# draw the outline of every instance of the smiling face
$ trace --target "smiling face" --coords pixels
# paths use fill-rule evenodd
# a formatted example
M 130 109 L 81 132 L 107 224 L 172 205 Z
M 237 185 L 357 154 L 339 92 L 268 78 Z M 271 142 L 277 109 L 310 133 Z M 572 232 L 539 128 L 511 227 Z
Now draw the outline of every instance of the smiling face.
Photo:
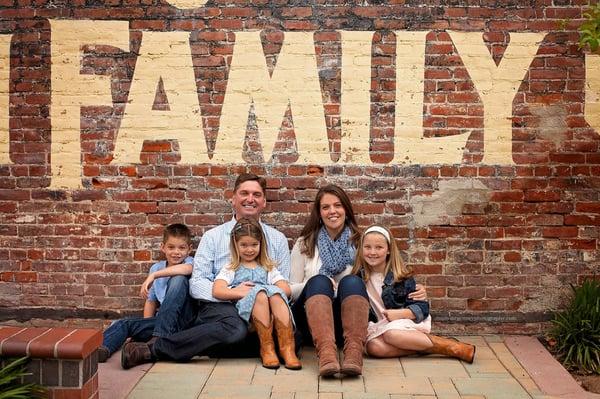
M 322 196 L 319 206 L 320 212 L 320 217 L 327 230 L 330 237 L 335 237 L 343 230 L 345 223 L 346 213 L 342 203 L 338 197 L 332 194 L 327 193 Z
M 166 258 L 167 262 L 167 266 L 177 265 L 182 263 L 188 255 L 190 251 L 190 246 L 188 242 L 185 238 L 179 237 L 169 236 L 166 241 L 162 243 L 160 249 L 164 254 Z
M 237 251 L 240 257 L 240 262 L 248 266 L 252 266 L 256 264 L 256 260 L 260 254 L 260 243 L 257 239 L 250 236 L 243 236 L 236 240 L 236 245 Z
M 250 217 L 255 219 L 259 218 L 260 214 L 266 205 L 266 198 L 262 188 L 257 181 L 245 181 L 239 185 L 237 189 L 234 193 L 231 201 L 235 214 L 236 221 L 244 217 Z
M 363 237 L 362 248 L 362 252 L 364 261 L 372 271 L 382 273 L 385 269 L 388 253 L 389 255 L 389 246 L 387 240 L 382 234 L 376 232 L 372 232 Z

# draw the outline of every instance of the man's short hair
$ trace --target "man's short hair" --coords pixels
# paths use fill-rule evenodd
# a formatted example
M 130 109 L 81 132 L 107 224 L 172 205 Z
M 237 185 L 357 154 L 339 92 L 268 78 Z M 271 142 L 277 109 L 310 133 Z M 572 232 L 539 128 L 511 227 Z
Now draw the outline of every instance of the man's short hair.
M 265 194 L 266 196 L 266 179 L 255 174 L 245 173 L 241 173 L 238 177 L 235 182 L 234 187 L 234 192 L 236 192 L 240 185 L 245 182 L 250 181 L 255 181 L 259 184 L 262 189 L 264 195 Z
M 192 234 L 189 228 L 185 224 L 177 223 L 168 225 L 164 230 L 163 235 L 163 243 L 167 241 L 171 237 L 173 237 L 185 239 L 188 244 L 191 244 L 192 238 Z

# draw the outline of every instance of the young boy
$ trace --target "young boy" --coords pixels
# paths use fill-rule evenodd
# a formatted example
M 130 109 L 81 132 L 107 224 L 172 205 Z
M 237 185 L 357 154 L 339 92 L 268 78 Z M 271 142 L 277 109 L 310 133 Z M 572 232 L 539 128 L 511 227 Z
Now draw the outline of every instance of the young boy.
M 145 342 L 160 337 L 167 336 L 185 328 L 195 315 L 190 298 L 188 294 L 189 286 L 188 280 L 193 268 L 193 258 L 189 256 L 192 235 L 188 227 L 182 224 L 171 224 L 165 228 L 160 249 L 165 256 L 166 260 L 155 263 L 150 269 L 148 276 L 141 286 L 140 295 L 146 299 L 143 311 L 143 317 L 137 317 L 121 319 L 114 321 L 103 334 L 103 342 L 98 351 L 99 362 L 104 362 L 130 338 L 134 341 Z

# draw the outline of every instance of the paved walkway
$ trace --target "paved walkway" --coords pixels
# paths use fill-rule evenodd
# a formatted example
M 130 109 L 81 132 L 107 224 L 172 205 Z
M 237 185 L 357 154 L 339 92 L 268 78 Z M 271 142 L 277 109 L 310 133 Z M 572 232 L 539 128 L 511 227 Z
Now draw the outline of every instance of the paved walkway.
M 535 338 L 523 336 L 468 336 L 460 339 L 477 345 L 475 363 L 469 364 L 452 359 L 434 356 L 410 357 L 398 359 L 365 359 L 363 376 L 355 378 L 318 378 L 314 348 L 304 348 L 302 354 L 303 370 L 293 371 L 282 368 L 276 371 L 263 368 L 257 359 L 216 359 L 198 358 L 186 364 L 164 362 L 139 366 L 126 371 L 121 369 L 119 352 L 106 363 L 100 365 L 100 399 L 147 399 L 230 398 L 235 397 L 265 399 L 369 399 L 373 398 L 404 399 L 452 399 L 540 399 L 553 398 L 576 399 L 600 399 L 600 395 L 586 393 L 552 357 Z

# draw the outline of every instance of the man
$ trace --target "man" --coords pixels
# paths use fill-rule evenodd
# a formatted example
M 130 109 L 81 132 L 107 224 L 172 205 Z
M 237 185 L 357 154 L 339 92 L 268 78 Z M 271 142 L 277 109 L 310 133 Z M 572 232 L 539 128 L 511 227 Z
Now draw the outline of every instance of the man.
M 169 336 L 159 337 L 156 341 L 148 343 L 130 342 L 123 347 L 121 363 L 124 369 L 139 364 L 164 359 L 179 361 L 186 361 L 197 355 L 240 357 L 258 353 L 258 345 L 254 342 L 245 342 L 248 332 L 246 323 L 239 316 L 234 304 L 230 302 L 221 302 L 212 297 L 212 287 L 214 278 L 222 268 L 230 262 L 230 233 L 238 218 L 251 217 L 260 220 L 260 216 L 266 205 L 266 179 L 253 174 L 241 174 L 236 180 L 231 201 L 234 213 L 232 220 L 211 229 L 204 234 L 196 251 L 190 284 L 190 294 L 198 303 L 198 313 L 190 328 L 175 333 Z M 274 260 L 283 276 L 288 280 L 290 269 L 290 253 L 286 237 L 279 231 L 261 222 L 268 244 L 268 255 Z

